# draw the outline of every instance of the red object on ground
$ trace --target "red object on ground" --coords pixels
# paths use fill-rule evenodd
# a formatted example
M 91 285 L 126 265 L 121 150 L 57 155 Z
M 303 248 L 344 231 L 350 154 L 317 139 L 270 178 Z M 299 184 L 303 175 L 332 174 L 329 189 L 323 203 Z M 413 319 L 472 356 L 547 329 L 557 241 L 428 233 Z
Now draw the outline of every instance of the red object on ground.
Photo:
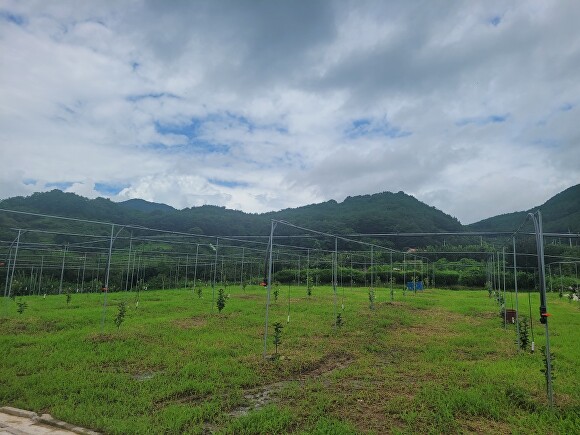
M 108 288 L 106 287 L 102 287 L 102 292 L 107 292 L 108 290 Z
M 264 281 L 263 280 L 260 284 L 260 286 L 266 287 L 267 285 L 268 284 Z

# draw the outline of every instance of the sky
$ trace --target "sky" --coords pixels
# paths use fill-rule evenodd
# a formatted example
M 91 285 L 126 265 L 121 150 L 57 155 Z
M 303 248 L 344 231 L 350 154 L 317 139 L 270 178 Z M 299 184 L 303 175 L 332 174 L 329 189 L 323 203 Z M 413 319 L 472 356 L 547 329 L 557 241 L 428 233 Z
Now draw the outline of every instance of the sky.
M 136 198 L 165 203 L 179 209 L 207 204 L 256 213 L 387 191 L 402 191 L 459 219 L 464 224 L 512 211 L 528 210 L 580 181 L 580 2 L 572 0 L 478 1 L 400 1 L 134 0 L 114 1 L 0 0 L 0 199 L 58 188 L 90 198 L 102 196 L 118 201 Z

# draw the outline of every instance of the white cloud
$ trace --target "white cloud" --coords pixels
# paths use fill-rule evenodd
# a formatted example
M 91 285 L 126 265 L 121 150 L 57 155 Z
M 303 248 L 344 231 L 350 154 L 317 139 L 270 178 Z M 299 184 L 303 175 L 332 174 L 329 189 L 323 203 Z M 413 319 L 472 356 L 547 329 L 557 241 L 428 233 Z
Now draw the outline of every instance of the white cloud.
M 580 35 L 577 31 L 580 5 L 573 1 L 485 2 L 452 2 L 437 6 L 377 1 L 247 2 L 230 0 L 165 2 L 134 0 L 120 4 L 107 2 L 41 1 L 22 2 L 0 0 L 0 158 L 5 169 L 0 176 L 1 198 L 50 189 L 51 183 L 73 183 L 67 190 L 92 197 L 99 194 L 95 184 L 128 186 L 112 199 L 142 198 L 181 207 L 210 204 L 257 212 L 382 191 L 404 191 L 459 218 L 464 223 L 541 204 L 552 195 L 580 181 L 580 132 L 577 121 L 580 104 Z M 369 121 L 353 135 L 353 121 Z

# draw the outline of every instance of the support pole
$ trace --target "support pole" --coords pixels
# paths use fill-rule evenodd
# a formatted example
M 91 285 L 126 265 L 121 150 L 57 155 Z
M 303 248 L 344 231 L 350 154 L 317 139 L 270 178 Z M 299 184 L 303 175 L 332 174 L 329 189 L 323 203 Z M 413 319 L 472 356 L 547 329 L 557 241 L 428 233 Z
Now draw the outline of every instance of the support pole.
M 101 325 L 101 332 L 104 333 L 104 326 L 106 313 L 107 301 L 107 296 L 109 289 L 108 287 L 109 285 L 110 270 L 112 250 L 113 242 L 114 228 L 115 224 L 112 224 L 111 227 L 110 244 L 108 254 L 107 267 L 105 276 L 104 293 L 103 309 Z
M 518 294 L 517 272 L 517 268 L 516 261 L 517 263 L 516 252 L 516 248 L 515 237 L 512 238 L 513 253 L 513 257 L 514 279 L 515 299 L 516 309 L 516 330 L 517 338 L 518 352 L 521 344 L 520 341 L 520 332 L 519 317 Z
M 269 249 L 269 262 L 268 266 L 267 289 L 267 296 L 266 307 L 265 320 L 264 341 L 263 358 L 266 359 L 267 347 L 267 338 L 269 317 L 270 295 L 271 290 L 272 270 L 272 262 L 273 240 L 274 231 L 276 224 L 272 219 L 271 226 L 271 230 L 268 249 Z
M 551 365 L 550 342 L 548 323 L 548 319 L 549 315 L 547 310 L 545 274 L 544 253 L 544 244 L 541 212 L 537 210 L 536 214 L 529 214 L 532 218 L 536 232 L 536 240 L 537 248 L 540 297 L 540 322 L 545 325 L 545 333 L 546 341 L 545 348 L 546 370 L 546 379 L 548 400 L 550 407 L 553 407 L 553 397 L 552 382 Z

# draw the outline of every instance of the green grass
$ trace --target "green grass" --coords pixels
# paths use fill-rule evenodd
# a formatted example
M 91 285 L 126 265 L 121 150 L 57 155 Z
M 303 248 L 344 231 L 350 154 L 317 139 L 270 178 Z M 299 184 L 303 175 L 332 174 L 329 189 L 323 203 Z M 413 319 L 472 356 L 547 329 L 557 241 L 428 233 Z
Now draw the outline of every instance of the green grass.
M 554 387 L 555 408 L 548 408 L 540 349 L 544 342 L 544 326 L 538 324 L 538 294 L 531 295 L 536 353 L 517 352 L 514 324 L 503 327 L 496 302 L 484 291 L 429 290 L 415 293 L 397 291 L 392 305 L 388 289 L 377 289 L 374 310 L 369 310 L 368 289 L 346 289 L 343 312 L 340 290 L 336 306 L 345 324 L 336 330 L 334 299 L 331 287 L 317 287 L 309 299 L 305 287 L 290 287 L 290 323 L 288 317 L 288 287 L 282 287 L 280 297 L 270 308 L 268 355 L 274 354 L 273 323 L 283 323 L 279 358 L 262 358 L 266 290 L 249 285 L 244 293 L 236 286 L 225 290 L 231 294 L 221 314 L 212 305 L 212 289 L 204 288 L 201 300 L 189 290 L 143 291 L 137 308 L 135 292 L 108 294 L 105 324 L 101 331 L 104 294 L 73 294 L 69 305 L 64 296 L 22 297 L 29 307 L 20 315 L 15 300 L 1 300 L 0 339 L 0 405 L 51 413 L 54 417 L 107 433 L 340 433 L 436 433 L 449 432 L 580 433 L 580 378 L 578 374 L 580 305 L 548 294 L 552 353 L 556 354 Z M 113 321 L 121 301 L 127 302 L 127 314 L 118 330 Z M 520 314 L 528 316 L 528 295 L 519 297 Z M 509 308 L 515 301 L 512 294 L 506 298 Z

